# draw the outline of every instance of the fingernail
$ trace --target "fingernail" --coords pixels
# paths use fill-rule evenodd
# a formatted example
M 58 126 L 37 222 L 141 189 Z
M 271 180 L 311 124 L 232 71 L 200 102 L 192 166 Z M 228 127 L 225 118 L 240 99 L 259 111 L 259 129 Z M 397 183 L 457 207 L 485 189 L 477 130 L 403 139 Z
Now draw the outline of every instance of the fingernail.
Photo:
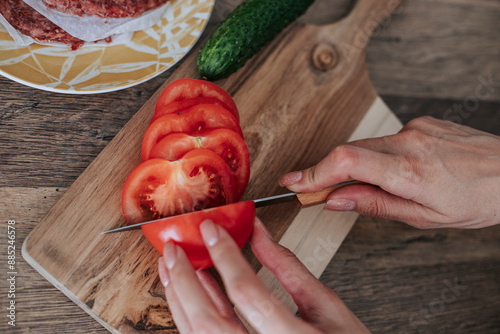
M 303 177 L 303 172 L 301 171 L 297 171 L 295 172 L 289 173 L 283 176 L 279 179 L 279 185 L 283 187 L 285 186 L 289 186 L 297 183 L 301 181 Z
M 166 267 L 165 262 L 163 257 L 160 257 L 158 261 L 159 269 L 159 274 L 160 280 L 165 288 L 166 288 L 170 281 Z
M 331 199 L 333 200 L 328 200 L 325 206 L 325 209 L 336 211 L 352 211 L 355 209 L 356 205 L 355 201 L 344 199 Z
M 163 256 L 165 264 L 169 270 L 172 269 L 175 264 L 177 256 L 176 247 L 174 243 L 169 241 L 165 244 L 163 252 Z
M 256 223 L 257 225 L 264 233 L 269 239 L 273 239 L 272 235 L 271 234 L 262 222 L 258 219 L 256 219 Z
M 219 234 L 215 225 L 211 220 L 206 220 L 200 224 L 200 231 L 204 241 L 206 245 L 211 246 L 215 245 L 219 239 Z

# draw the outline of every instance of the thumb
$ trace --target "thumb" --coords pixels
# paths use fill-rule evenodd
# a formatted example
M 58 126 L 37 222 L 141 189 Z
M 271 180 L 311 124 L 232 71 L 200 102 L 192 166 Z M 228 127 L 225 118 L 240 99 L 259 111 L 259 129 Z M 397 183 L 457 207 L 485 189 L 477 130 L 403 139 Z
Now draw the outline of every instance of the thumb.
M 354 185 L 342 188 L 332 193 L 327 200 L 325 207 L 326 210 L 337 211 L 354 211 L 360 214 L 367 216 L 401 221 L 418 228 L 432 228 L 436 226 L 434 222 L 438 221 L 442 215 L 437 212 L 418 203 L 391 194 L 378 187 L 369 185 Z

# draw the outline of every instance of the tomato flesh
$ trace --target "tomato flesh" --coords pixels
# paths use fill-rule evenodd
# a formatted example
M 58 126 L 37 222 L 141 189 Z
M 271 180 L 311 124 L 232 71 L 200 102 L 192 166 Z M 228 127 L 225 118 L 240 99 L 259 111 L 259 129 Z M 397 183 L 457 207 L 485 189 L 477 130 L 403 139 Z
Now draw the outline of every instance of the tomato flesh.
M 144 234 L 154 247 L 162 254 L 165 242 L 172 241 L 183 248 L 195 269 L 205 269 L 213 265 L 200 233 L 199 225 L 208 218 L 221 226 L 229 233 L 241 249 L 247 241 L 253 230 L 255 215 L 255 206 L 252 201 L 230 204 L 237 201 L 243 196 L 249 181 L 250 173 L 250 159 L 239 122 L 239 112 L 231 96 L 220 87 L 208 81 L 189 79 L 179 79 L 168 85 L 160 95 L 155 108 L 155 114 L 143 139 L 141 153 L 143 161 L 128 176 L 122 192 L 122 209 L 126 221 L 131 224 L 169 217 L 163 220 L 141 226 Z
M 225 103 L 216 98 L 212 97 L 195 97 L 197 98 L 184 99 L 186 100 L 172 102 L 166 105 L 163 105 L 159 107 L 157 106 L 153 117 L 151 123 L 160 117 L 172 113 L 178 113 L 186 110 L 195 105 L 200 104 L 213 104 L 221 107 L 229 111 L 239 122 L 239 115 L 233 110 Z
M 142 228 L 144 234 L 148 240 L 155 248 L 159 252 L 163 255 L 163 247 L 168 241 L 172 241 L 181 247 L 185 251 L 188 258 L 195 269 L 205 269 L 213 266 L 208 251 L 205 246 L 201 235 L 199 227 L 202 222 L 208 219 L 223 227 L 235 241 L 240 249 L 245 245 L 253 230 L 255 215 L 255 206 L 253 201 L 246 201 L 223 206 L 211 209 L 194 212 L 186 215 L 181 215 L 153 223 L 143 225 Z
M 149 158 L 162 158 L 170 161 L 174 161 L 180 159 L 188 152 L 197 148 L 206 148 L 218 154 L 227 164 L 231 170 L 235 179 L 237 191 L 236 197 L 236 201 L 242 197 L 248 184 L 250 175 L 250 158 L 247 146 L 242 138 L 236 132 L 226 129 L 215 129 L 211 130 L 206 130 L 195 134 L 175 133 L 166 136 L 154 146 L 150 153 Z
M 190 99 L 203 97 L 217 99 L 223 107 L 230 111 L 239 122 L 239 113 L 236 105 L 233 99 L 225 90 L 213 83 L 204 80 L 200 80 L 185 78 L 174 81 L 168 85 L 161 93 L 157 101 L 155 109 L 155 113 L 162 113 L 162 110 L 172 103 L 185 101 Z
M 236 132 L 243 137 L 242 131 L 237 120 L 226 110 L 219 106 L 211 104 L 200 104 L 194 106 L 189 109 L 178 114 L 168 114 L 159 118 L 150 124 L 143 138 L 141 154 L 143 162 L 149 159 L 149 155 L 153 147 L 162 139 L 167 135 L 176 132 L 193 133 L 208 129 L 226 128 Z
M 131 224 L 205 209 L 235 202 L 236 186 L 231 172 L 225 161 L 212 151 L 201 148 L 190 151 L 180 160 L 171 162 L 163 159 L 152 159 L 141 163 L 130 173 L 125 183 L 122 194 L 122 209 L 126 221 Z

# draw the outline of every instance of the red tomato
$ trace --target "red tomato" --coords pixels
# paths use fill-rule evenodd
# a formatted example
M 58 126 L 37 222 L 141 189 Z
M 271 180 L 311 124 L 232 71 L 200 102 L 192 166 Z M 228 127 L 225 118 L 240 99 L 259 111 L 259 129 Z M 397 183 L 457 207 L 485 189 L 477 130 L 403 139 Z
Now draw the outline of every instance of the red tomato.
M 122 209 L 126 221 L 131 224 L 204 209 L 234 202 L 236 191 L 235 181 L 229 168 L 223 159 L 212 151 L 205 149 L 195 149 L 184 155 L 182 159 L 172 162 L 162 159 L 153 159 L 140 163 L 128 176 L 122 192 Z
M 221 107 L 211 104 L 200 104 L 192 107 L 186 111 L 183 111 L 178 114 L 168 114 L 159 118 L 152 123 L 147 130 L 143 139 L 141 152 L 143 161 L 148 160 L 152 148 L 165 136 L 174 132 L 179 132 L 192 133 L 207 129 L 225 128 L 234 131 L 243 137 L 242 131 L 237 120 L 228 111 Z
M 200 224 L 204 221 L 208 219 L 221 226 L 227 231 L 236 242 L 241 250 L 249 238 L 253 230 L 255 214 L 255 207 L 253 201 L 246 201 L 200 211 L 185 215 L 182 215 L 154 223 L 142 225 L 143 233 L 156 250 L 162 254 L 165 242 L 171 241 L 183 248 L 195 269 L 205 269 L 213 266 L 208 251 L 205 246 L 199 228 Z
M 247 146 L 242 138 L 236 132 L 226 129 L 215 129 L 213 130 L 206 130 L 195 134 L 175 133 L 166 136 L 154 146 L 150 153 L 149 158 L 162 158 L 171 161 L 178 160 L 188 152 L 197 148 L 205 148 L 215 152 L 227 163 L 231 170 L 235 179 L 237 188 L 235 201 L 238 201 L 243 195 L 249 182 L 250 172 L 250 158 Z
M 218 99 L 213 97 L 197 97 L 180 101 L 176 101 L 160 107 L 156 106 L 155 114 L 151 121 L 151 123 L 160 117 L 172 113 L 177 113 L 181 111 L 186 110 L 195 105 L 200 104 L 212 104 L 220 106 L 232 113 L 239 122 L 239 117 L 238 113 L 233 110 L 227 105 Z
M 233 99 L 225 90 L 213 83 L 203 80 L 183 78 L 175 81 L 168 85 L 162 92 L 157 101 L 155 113 L 161 113 L 170 103 L 177 102 L 200 97 L 215 98 L 220 102 L 219 104 L 231 112 L 239 122 L 239 115 L 237 107 Z

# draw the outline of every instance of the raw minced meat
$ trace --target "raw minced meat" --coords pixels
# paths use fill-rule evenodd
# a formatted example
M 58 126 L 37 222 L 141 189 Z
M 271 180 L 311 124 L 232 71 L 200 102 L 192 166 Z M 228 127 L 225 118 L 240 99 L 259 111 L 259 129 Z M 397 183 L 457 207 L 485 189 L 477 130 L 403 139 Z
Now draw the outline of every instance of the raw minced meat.
M 50 42 L 60 42 L 68 45 L 73 49 L 77 49 L 85 42 L 72 36 L 28 5 L 21 0 L 0 0 L 0 12 L 11 25 L 21 33 L 34 39 L 39 42 L 45 43 Z
M 169 0 L 43 0 L 46 6 L 60 12 L 75 15 L 81 16 L 84 14 L 91 15 L 103 18 L 113 18 L 136 17 L 148 11 L 156 8 L 166 3 Z

